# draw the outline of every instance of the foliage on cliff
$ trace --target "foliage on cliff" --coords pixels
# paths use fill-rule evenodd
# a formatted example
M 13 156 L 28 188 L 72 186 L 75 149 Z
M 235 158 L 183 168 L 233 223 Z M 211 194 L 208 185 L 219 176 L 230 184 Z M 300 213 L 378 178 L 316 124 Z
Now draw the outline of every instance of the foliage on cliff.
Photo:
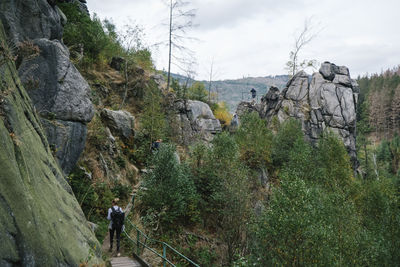
M 91 18 L 85 13 L 80 10 L 78 4 L 74 2 L 72 3 L 59 3 L 58 5 L 67 18 L 67 22 L 64 28 L 63 40 L 70 50 L 73 59 L 82 70 L 92 67 L 93 63 L 99 66 L 104 66 L 110 62 L 112 57 L 123 57 L 127 60 L 131 60 L 145 69 L 151 70 L 153 66 L 150 50 L 141 45 L 135 46 L 133 50 L 132 47 L 126 47 L 126 42 L 129 37 L 130 43 L 141 43 L 142 35 L 125 36 L 118 32 L 114 24 L 108 20 L 101 21 L 99 17 L 95 14 Z M 136 25 L 127 25 L 126 33 L 131 34 L 130 29 L 141 29 Z

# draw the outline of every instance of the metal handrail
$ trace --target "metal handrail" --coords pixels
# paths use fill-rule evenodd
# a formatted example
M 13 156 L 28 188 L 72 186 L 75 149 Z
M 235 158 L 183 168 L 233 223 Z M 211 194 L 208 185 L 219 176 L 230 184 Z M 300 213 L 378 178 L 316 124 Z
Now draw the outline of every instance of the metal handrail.
M 166 255 L 162 255 L 160 254 L 155 250 L 148 246 L 144 243 L 141 242 L 140 239 L 137 239 L 136 241 L 131 238 L 128 233 L 124 230 L 124 232 L 128 238 L 128 239 L 134 243 L 137 243 L 137 254 L 139 257 L 140 253 L 140 245 L 141 245 L 149 250 L 159 257 L 163 259 L 163 266 L 166 266 L 166 263 L 168 263 L 172 266 L 176 266 L 166 258 Z M 141 230 L 135 229 L 139 231 Z M 198 266 L 200 265 L 195 265 Z
M 173 252 L 191 264 L 196 267 L 200 267 L 201 266 L 197 264 L 182 254 L 174 248 L 167 243 L 165 242 L 153 239 L 144 234 L 138 227 L 129 220 L 126 220 L 130 225 L 132 227 L 136 230 L 136 241 L 129 235 L 125 229 L 123 231 L 128 238 L 131 242 L 136 243 L 137 248 L 137 253 L 138 257 L 141 253 L 140 254 L 140 249 L 141 245 L 143 247 L 142 251 L 146 248 L 152 252 L 163 260 L 163 267 L 167 267 L 166 266 L 167 263 L 174 267 L 177 267 L 171 261 L 167 259 L 167 248 L 168 248 Z M 157 243 L 161 244 L 163 248 L 163 252 L 162 255 L 155 250 L 148 246 L 146 243 L 147 240 Z M 133 208 L 135 196 L 134 194 L 131 200 L 132 204 Z M 140 239 L 141 236 L 144 237 L 144 242 L 141 242 Z

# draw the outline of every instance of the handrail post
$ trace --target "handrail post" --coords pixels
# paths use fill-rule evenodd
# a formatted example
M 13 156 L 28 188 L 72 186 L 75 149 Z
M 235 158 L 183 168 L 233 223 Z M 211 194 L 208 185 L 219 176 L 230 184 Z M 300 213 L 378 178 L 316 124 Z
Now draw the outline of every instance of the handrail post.
M 166 246 L 163 242 L 163 267 L 166 267 Z
M 140 253 L 140 232 L 137 228 L 137 254 L 139 257 Z

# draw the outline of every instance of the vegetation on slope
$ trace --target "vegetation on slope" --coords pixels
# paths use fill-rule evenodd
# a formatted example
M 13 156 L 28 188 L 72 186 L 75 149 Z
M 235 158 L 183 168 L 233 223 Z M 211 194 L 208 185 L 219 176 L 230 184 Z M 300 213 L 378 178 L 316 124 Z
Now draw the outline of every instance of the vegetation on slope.
M 129 49 L 124 46 L 124 37 L 116 32 L 116 27 L 108 20 L 102 21 L 95 15 L 91 18 L 80 10 L 76 3 L 59 3 L 59 7 L 67 17 L 68 21 L 64 28 L 64 43 L 69 47 L 72 59 L 92 87 L 92 100 L 98 110 L 105 108 L 116 110 L 121 107 L 125 96 L 128 100 L 125 108 L 133 114 L 144 107 L 149 107 L 149 103 L 160 105 L 157 101 L 150 101 L 155 95 L 151 94 L 157 86 L 149 78 L 148 72 L 154 71 L 150 51 L 141 45 Z M 137 182 L 138 170 L 134 164 L 139 165 L 146 161 L 146 157 L 151 143 L 151 134 L 157 135 L 145 129 L 152 127 L 151 123 L 143 123 L 137 140 L 124 140 L 117 136 L 110 139 L 109 135 L 99 113 L 96 113 L 92 121 L 88 125 L 87 145 L 77 167 L 69 176 L 69 182 L 88 220 L 97 224 L 96 235 L 99 240 L 103 239 L 107 232 L 108 221 L 106 220 L 107 210 L 113 198 L 119 197 L 124 204 L 129 200 L 133 187 Z M 122 58 L 121 71 L 108 67 L 113 58 Z M 143 113 L 143 117 L 155 115 Z M 148 150 L 142 154 L 141 150 Z
M 190 172 L 185 175 L 187 181 L 193 180 L 196 190 L 194 195 L 192 186 L 179 189 L 175 186 L 163 187 L 163 194 L 177 197 L 174 201 L 169 200 L 157 207 L 158 213 L 151 215 L 152 220 L 149 226 L 160 225 L 153 234 L 183 247 L 189 247 L 189 255 L 203 266 L 224 265 L 264 266 L 275 265 L 321 266 L 332 265 L 379 266 L 382 262 L 386 265 L 391 265 L 399 260 L 400 255 L 395 248 L 400 242 L 399 236 L 400 216 L 398 209 L 400 203 L 398 187 L 393 179 L 382 176 L 374 180 L 362 180 L 354 178 L 347 153 L 341 141 L 330 133 L 326 133 L 317 147 L 313 147 L 305 141 L 299 124 L 295 121 L 288 121 L 281 125 L 277 133 L 273 133 L 265 127 L 265 123 L 252 113 L 242 119 L 243 123 L 235 135 L 224 133 L 214 138 L 211 148 L 200 144 L 192 148 L 191 155 L 186 164 L 190 166 Z M 156 208 L 153 198 L 159 187 L 147 187 L 143 193 L 141 214 L 146 214 Z M 180 202 L 179 207 L 192 207 L 184 213 L 187 219 L 175 220 L 161 220 L 159 216 L 167 218 L 177 212 L 169 206 L 175 201 Z M 271 172 L 269 187 L 263 188 L 254 172 L 254 168 L 266 167 Z M 176 237 L 185 233 L 186 229 L 196 229 L 196 237 L 190 242 L 183 240 L 178 243 Z M 212 248 L 219 244 L 218 258 L 213 258 L 212 254 L 200 254 L 201 247 Z M 256 212 L 253 207 L 261 203 L 261 211 Z M 202 241 L 208 237 L 215 241 L 206 244 Z M 189 187 L 192 194 L 183 200 Z M 153 155 L 158 158 L 161 151 Z M 160 167 L 154 162 L 156 171 Z M 250 124 L 253 131 L 247 131 Z

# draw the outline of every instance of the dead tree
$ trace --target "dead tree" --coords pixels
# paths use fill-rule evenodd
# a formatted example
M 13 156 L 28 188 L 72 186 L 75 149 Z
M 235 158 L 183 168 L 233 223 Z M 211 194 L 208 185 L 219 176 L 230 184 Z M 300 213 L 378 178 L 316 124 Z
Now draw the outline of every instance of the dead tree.
M 187 35 L 188 30 L 194 27 L 195 25 L 193 21 L 195 17 L 196 11 L 197 10 L 189 8 L 190 2 L 181 0 L 169 0 L 169 34 L 168 47 L 169 51 L 168 64 L 167 85 L 167 89 L 169 88 L 171 79 L 171 65 L 174 58 L 176 62 L 178 62 L 184 65 L 193 63 L 193 52 L 184 45 L 185 40 L 194 39 Z M 174 54 L 177 49 L 180 55 Z M 175 64 L 179 67 L 179 64 Z

